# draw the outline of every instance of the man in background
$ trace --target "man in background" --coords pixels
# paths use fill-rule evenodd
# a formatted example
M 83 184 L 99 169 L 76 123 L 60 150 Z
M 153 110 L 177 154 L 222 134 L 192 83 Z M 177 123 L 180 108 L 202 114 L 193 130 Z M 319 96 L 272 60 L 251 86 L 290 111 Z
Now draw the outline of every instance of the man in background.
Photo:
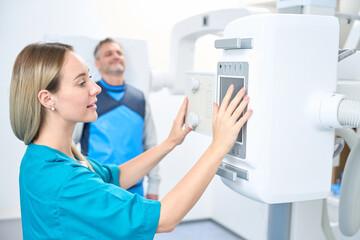
M 77 126 L 74 136 L 74 141 L 78 142 L 80 137 L 81 149 L 83 154 L 98 161 L 103 164 L 115 164 L 119 165 L 133 158 L 157 144 L 156 133 L 149 105 L 141 91 L 125 83 L 124 73 L 126 67 L 123 49 L 121 45 L 113 39 L 107 38 L 98 43 L 94 51 L 95 64 L 101 75 L 101 79 L 96 83 L 101 87 L 102 91 L 98 96 L 97 108 L 98 118 L 95 122 L 90 123 L 86 123 L 82 126 Z M 146 198 L 151 199 L 158 200 L 158 187 L 160 180 L 158 172 L 160 168 L 157 166 L 148 173 L 148 188 L 146 192 Z M 135 185 L 127 190 L 129 191 L 144 196 L 143 179 Z

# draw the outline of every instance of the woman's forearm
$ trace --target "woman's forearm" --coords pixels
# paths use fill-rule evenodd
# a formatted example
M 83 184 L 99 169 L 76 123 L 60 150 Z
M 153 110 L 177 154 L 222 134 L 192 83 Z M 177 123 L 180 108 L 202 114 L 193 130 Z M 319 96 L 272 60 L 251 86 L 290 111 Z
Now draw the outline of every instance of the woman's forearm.
M 159 222 L 157 232 L 167 232 L 172 231 L 175 227 L 191 209 L 199 199 L 214 176 L 225 154 L 215 147 L 215 145 L 210 145 L 210 146 L 195 165 L 193 167 L 177 185 L 161 200 L 161 209 Z
M 152 169 L 177 145 L 168 140 L 165 141 L 158 145 L 152 148 L 131 160 L 119 166 L 120 173 L 119 182 L 121 188 L 127 189 L 131 187 L 139 181 Z

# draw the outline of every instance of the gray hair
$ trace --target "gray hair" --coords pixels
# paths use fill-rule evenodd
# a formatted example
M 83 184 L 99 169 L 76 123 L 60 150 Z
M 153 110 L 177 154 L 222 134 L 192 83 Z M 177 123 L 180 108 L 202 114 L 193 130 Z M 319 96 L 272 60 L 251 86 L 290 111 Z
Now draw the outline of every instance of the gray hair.
M 122 47 L 122 45 L 114 39 L 112 38 L 107 37 L 109 38 L 105 38 L 105 39 L 100 41 L 95 48 L 94 53 L 93 52 L 95 59 L 98 59 L 99 55 L 99 50 L 101 47 L 103 45 L 107 43 L 115 43 L 119 45 L 121 49 Z

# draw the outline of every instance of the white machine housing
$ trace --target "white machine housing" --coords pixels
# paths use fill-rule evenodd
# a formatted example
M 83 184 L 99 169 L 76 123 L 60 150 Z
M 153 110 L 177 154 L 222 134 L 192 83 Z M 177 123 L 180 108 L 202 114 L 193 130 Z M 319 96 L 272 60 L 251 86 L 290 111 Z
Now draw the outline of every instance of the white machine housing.
M 207 12 L 196 15 L 186 19 L 176 24 L 172 30 L 171 39 L 169 66 L 169 70 L 164 72 L 154 69 L 151 72 L 151 88 L 154 92 L 164 87 L 168 87 L 172 94 L 183 94 L 186 85 L 185 83 L 185 79 L 187 72 L 194 71 L 194 63 L 195 43 L 199 38 L 208 34 L 218 34 L 222 32 L 228 23 L 234 20 L 242 17 L 251 15 L 269 13 L 269 10 L 260 8 L 232 8 L 228 9 L 224 9 Z
M 225 28 L 224 38 L 215 42 L 215 47 L 224 49 L 222 57 L 217 66 L 217 102 L 220 103 L 229 85 L 234 84 L 236 90 L 245 87 L 250 98 L 249 108 L 253 109 L 253 115 L 241 132 L 237 142 L 224 160 L 218 172 L 226 186 L 239 193 L 253 199 L 267 203 L 281 203 L 326 198 L 329 194 L 331 179 L 332 159 L 334 147 L 334 129 L 322 127 L 320 120 L 320 105 L 324 97 L 336 91 L 338 44 L 339 29 L 338 21 L 335 17 L 295 15 L 274 15 L 261 15 L 245 17 L 232 22 Z

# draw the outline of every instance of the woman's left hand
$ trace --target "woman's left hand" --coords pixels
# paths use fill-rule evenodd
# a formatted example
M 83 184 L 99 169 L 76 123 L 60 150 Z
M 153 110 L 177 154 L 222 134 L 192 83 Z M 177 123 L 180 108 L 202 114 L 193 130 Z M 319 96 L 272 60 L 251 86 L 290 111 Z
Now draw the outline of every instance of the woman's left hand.
M 184 140 L 186 136 L 189 132 L 193 130 L 194 129 L 190 126 L 185 126 L 183 129 L 183 126 L 185 122 L 185 116 L 188 102 L 188 98 L 185 98 L 181 107 L 173 123 L 172 128 L 169 135 L 167 139 L 173 146 L 174 147 L 181 144 Z

